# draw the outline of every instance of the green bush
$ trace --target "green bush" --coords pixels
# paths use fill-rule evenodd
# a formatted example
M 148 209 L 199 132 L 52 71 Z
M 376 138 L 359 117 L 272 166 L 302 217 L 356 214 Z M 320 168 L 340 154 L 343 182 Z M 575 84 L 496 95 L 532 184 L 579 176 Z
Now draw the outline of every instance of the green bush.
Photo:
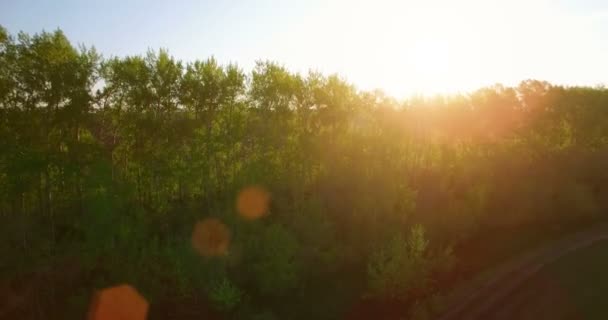
M 278 295 L 297 286 L 298 280 L 299 265 L 296 260 L 296 255 L 298 248 L 298 242 L 292 234 L 282 226 L 278 224 L 272 224 L 262 228 L 259 233 L 252 239 L 247 253 L 250 257 L 251 261 L 250 267 L 252 271 L 251 279 L 255 284 L 256 288 L 263 294 L 268 295 Z
M 422 226 L 416 225 L 411 229 L 407 238 L 399 234 L 389 241 L 386 245 L 371 256 L 368 265 L 369 286 L 374 295 L 388 296 L 392 298 L 402 298 L 410 291 L 424 286 L 428 277 L 428 260 L 425 254 L 428 246 L 428 242 L 424 236 L 424 230 Z
M 243 292 L 237 287 L 227 278 L 223 278 L 216 282 L 209 290 L 208 294 L 210 299 L 218 309 L 225 311 L 229 311 L 234 309 L 243 299 Z

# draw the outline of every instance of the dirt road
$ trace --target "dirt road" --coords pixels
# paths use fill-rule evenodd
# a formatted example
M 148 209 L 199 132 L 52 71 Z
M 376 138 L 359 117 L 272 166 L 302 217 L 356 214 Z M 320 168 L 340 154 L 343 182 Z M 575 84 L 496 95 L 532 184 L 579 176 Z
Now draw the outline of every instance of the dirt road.
M 467 319 L 471 320 L 482 319 L 493 319 L 492 314 L 499 314 L 493 310 L 510 302 L 506 299 L 544 266 L 553 262 L 560 257 L 574 251 L 591 245 L 596 242 L 608 239 L 608 224 L 604 223 L 593 228 L 572 235 L 553 243 L 527 253 L 505 264 L 494 271 L 491 277 L 482 281 L 471 281 L 475 284 L 458 289 L 454 294 L 449 307 L 443 315 L 437 319 L 442 320 L 456 320 Z

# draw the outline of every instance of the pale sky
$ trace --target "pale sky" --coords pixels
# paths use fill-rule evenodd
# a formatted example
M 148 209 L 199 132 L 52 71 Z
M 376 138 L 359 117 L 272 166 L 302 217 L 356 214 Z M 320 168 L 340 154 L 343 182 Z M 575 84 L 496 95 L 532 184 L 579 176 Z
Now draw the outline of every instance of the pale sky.
M 0 0 L 0 23 L 12 33 L 23 31 L 30 33 L 61 28 L 74 43 L 95 46 L 105 57 L 144 54 L 148 48 L 167 48 L 176 58 L 187 61 L 215 56 L 221 63 L 236 62 L 248 72 L 258 58 L 274 60 L 297 72 L 307 72 L 310 68 L 328 74 L 336 72 L 362 89 L 382 89 L 398 98 L 413 93 L 427 93 L 465 91 L 499 82 L 509 85 L 531 78 L 569 85 L 589 85 L 608 84 L 608 0 L 444 0 L 373 0 L 369 1 L 341 0 L 274 1 L 270 0 L 164 1 L 141 0 L 137 1 L 118 0 L 96 1 L 70 0 Z

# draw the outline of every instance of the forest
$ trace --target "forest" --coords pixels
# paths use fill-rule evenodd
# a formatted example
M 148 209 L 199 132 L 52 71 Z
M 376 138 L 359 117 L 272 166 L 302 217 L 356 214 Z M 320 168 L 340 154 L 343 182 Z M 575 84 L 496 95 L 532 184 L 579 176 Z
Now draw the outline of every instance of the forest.
M 148 319 L 370 319 L 382 312 L 410 319 L 429 319 L 442 308 L 442 298 L 456 284 L 479 272 L 509 246 L 528 245 L 542 234 L 557 233 L 600 221 L 608 208 L 608 88 L 564 86 L 528 79 L 513 87 L 498 84 L 466 93 L 394 99 L 380 91 L 362 91 L 340 76 L 317 73 L 296 74 L 277 62 L 260 60 L 251 71 L 213 59 L 180 62 L 164 49 L 126 57 L 102 57 L 94 48 L 73 45 L 61 31 L 12 34 L 0 26 L 0 254 L 0 319 L 83 319 L 96 290 L 121 284 L 131 284 L 150 304 Z

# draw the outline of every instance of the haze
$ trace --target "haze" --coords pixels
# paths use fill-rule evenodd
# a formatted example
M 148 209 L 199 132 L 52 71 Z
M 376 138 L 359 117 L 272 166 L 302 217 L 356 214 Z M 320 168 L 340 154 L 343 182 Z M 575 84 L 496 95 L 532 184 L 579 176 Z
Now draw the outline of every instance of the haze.
M 15 32 L 20 30 L 30 33 L 61 28 L 72 41 L 95 47 L 106 57 L 142 54 L 148 49 L 167 48 L 176 58 L 187 61 L 215 56 L 221 63 L 234 62 L 249 71 L 257 59 L 273 60 L 296 72 L 307 72 L 310 68 L 328 74 L 337 73 L 363 89 L 381 89 L 397 97 L 418 93 L 466 91 L 497 82 L 512 85 L 529 78 L 546 80 L 556 84 L 571 85 L 596 85 L 605 83 L 608 67 L 605 58 L 608 52 L 608 3 L 599 0 L 591 1 L 423 1 L 419 0 L 397 1 L 384 0 L 368 1 L 199 1 L 189 0 L 173 2 L 161 1 L 59 1 L 16 1 L 0 5 L 0 20 L 5 27 Z

